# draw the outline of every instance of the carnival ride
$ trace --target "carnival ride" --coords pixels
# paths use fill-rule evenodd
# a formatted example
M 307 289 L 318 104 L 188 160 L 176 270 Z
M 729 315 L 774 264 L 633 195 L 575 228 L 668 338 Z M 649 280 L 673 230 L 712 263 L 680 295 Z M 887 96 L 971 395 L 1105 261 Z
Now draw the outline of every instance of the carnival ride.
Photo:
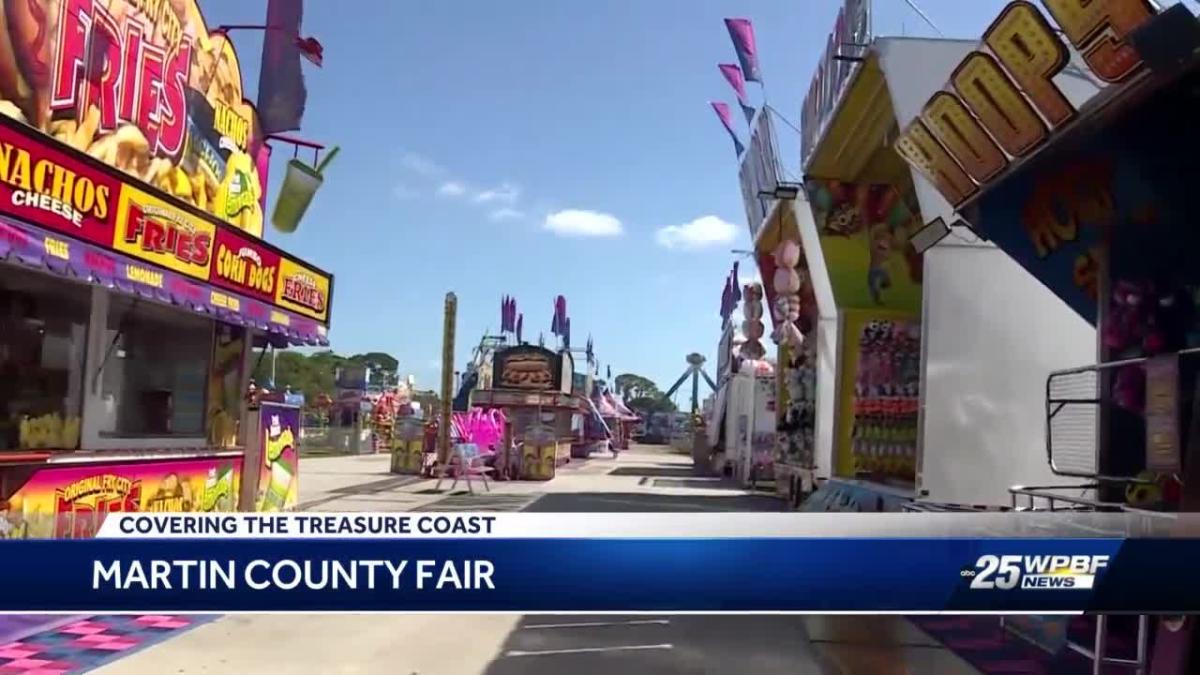
M 462 375 L 458 391 L 453 402 L 453 410 L 463 412 L 470 410 L 470 396 L 472 391 L 477 388 L 490 388 L 490 375 L 495 352 L 509 345 L 508 335 L 493 335 L 486 333 L 481 337 L 479 344 L 473 349 L 471 359 Z
M 700 411 L 699 388 L 699 380 L 701 376 L 709 386 L 714 393 L 719 388 L 703 368 L 706 360 L 701 354 L 693 352 L 686 357 L 688 366 L 685 371 L 663 396 L 664 400 L 669 401 L 689 377 L 691 378 L 691 413 L 694 417 Z

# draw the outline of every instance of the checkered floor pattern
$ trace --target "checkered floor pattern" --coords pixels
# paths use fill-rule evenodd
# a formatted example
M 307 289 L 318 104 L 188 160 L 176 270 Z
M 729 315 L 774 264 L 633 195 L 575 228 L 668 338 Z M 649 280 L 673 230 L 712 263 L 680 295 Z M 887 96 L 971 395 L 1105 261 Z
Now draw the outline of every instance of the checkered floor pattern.
M 216 618 L 207 616 L 140 615 L 136 616 L 99 616 L 77 621 L 16 641 L 0 645 L 0 674 L 45 675 L 62 675 L 86 672 L 134 651 L 141 649 Z

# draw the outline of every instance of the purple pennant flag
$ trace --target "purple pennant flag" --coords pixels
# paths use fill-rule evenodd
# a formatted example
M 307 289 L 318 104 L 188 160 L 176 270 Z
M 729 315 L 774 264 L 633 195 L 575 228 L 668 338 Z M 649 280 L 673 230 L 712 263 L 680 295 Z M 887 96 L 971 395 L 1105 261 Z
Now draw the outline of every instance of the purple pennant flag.
M 522 343 L 523 315 L 523 314 L 517 316 L 515 327 L 516 339 L 518 344 Z
M 711 102 L 712 107 L 734 143 L 737 156 L 740 158 L 743 153 L 745 148 L 733 128 L 731 115 L 729 105 L 723 102 Z
M 740 280 L 739 279 L 739 263 L 735 262 L 733 267 L 732 278 L 733 300 L 735 304 L 741 301 L 742 297 Z
M 718 64 L 719 70 L 735 91 L 740 106 L 747 121 L 747 125 L 753 126 L 753 121 L 756 111 L 754 107 L 749 104 L 745 88 L 745 81 L 741 70 L 736 64 Z
M 301 51 L 298 45 L 303 12 L 303 0 L 268 0 L 266 24 L 271 27 L 264 34 L 257 107 L 264 135 L 299 129 L 306 105 L 307 93 L 301 68 Z
M 752 25 L 748 19 L 740 18 L 726 18 L 725 22 L 739 60 L 745 81 L 761 83 L 761 76 L 754 33 Z
M 747 104 L 747 94 L 745 88 L 745 81 L 741 69 L 735 64 L 717 64 L 721 73 L 734 90 L 740 103 Z
M 732 312 L 732 298 L 731 281 L 729 277 L 727 277 L 722 294 L 721 307 L 721 315 L 723 319 L 728 319 Z

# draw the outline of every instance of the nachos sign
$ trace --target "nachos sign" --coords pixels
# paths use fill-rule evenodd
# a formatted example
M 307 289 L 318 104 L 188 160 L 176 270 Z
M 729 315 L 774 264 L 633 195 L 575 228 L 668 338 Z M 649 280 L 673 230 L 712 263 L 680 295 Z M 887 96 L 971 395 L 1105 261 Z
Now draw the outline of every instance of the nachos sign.
M 262 236 L 264 176 L 259 176 L 257 158 L 266 150 L 255 110 L 244 98 L 239 59 L 226 35 L 209 31 L 195 0 L 0 0 L 0 113 L 15 118 L 69 146 L 258 237 Z

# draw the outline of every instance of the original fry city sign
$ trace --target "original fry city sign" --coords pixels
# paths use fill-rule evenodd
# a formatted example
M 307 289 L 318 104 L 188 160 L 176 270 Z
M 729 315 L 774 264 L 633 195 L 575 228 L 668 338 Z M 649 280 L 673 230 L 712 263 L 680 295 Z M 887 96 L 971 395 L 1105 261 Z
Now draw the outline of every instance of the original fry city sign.
M 1074 117 L 1077 112 L 1052 79 L 1069 63 L 1068 49 L 1042 13 L 1030 2 L 1019 1 L 1010 3 L 986 31 L 980 46 L 959 63 L 946 87 L 932 95 L 917 118 L 903 132 L 894 147 L 903 158 L 934 183 L 951 204 L 958 207 L 979 191 L 980 187 L 1000 176 L 1013 160 L 1028 155 Z M 1141 69 L 1142 59 L 1126 40 L 1131 32 L 1153 16 L 1156 10 L 1146 0 L 1042 0 L 1042 4 L 1097 78 L 1111 85 L 1125 81 Z

